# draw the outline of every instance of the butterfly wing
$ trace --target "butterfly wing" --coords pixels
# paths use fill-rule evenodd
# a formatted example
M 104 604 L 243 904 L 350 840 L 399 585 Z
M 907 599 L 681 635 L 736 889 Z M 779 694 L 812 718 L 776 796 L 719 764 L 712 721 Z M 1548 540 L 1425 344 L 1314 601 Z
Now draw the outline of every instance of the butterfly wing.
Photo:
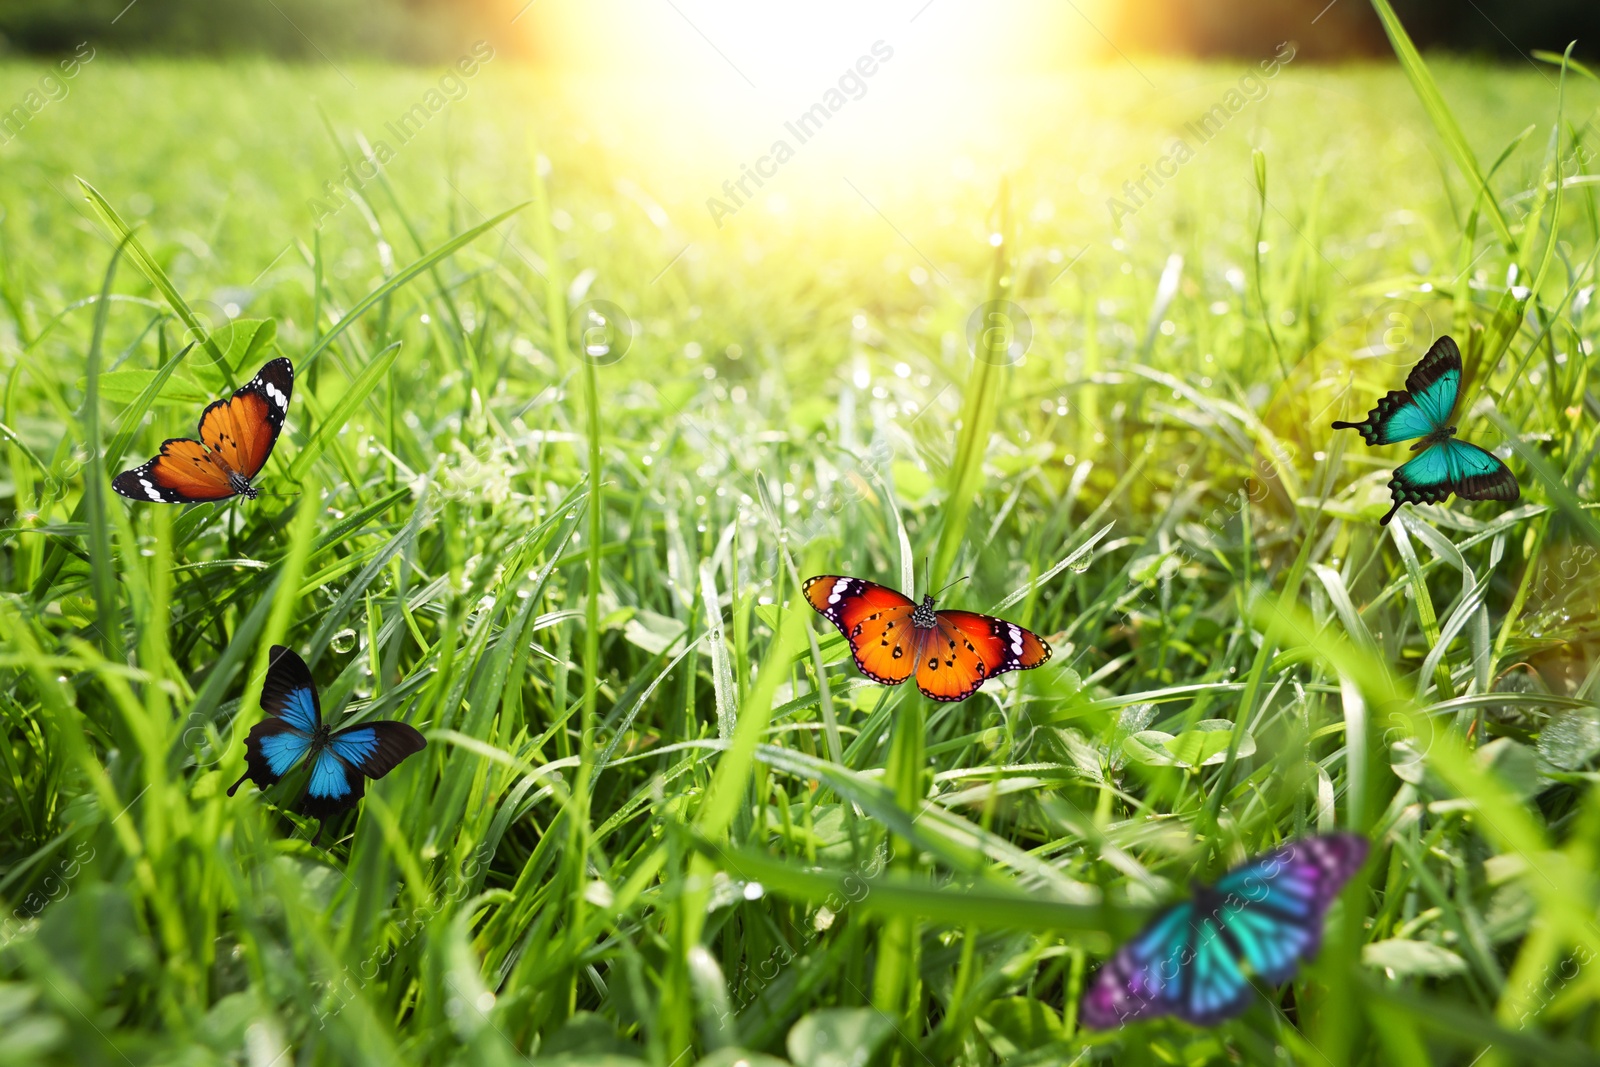
M 1092 1029 L 1110 1029 L 1143 1018 L 1173 1014 L 1197 1025 L 1209 1025 L 1239 1012 L 1247 1004 L 1252 987 L 1234 957 L 1231 942 L 1214 916 L 1202 915 L 1192 903 L 1185 903 L 1159 915 L 1143 932 L 1125 946 L 1091 980 L 1080 1005 L 1080 1020 Z
M 1225 911 L 1197 920 L 1194 937 L 1194 953 L 1190 965 L 1192 972 L 1184 985 L 1185 996 L 1173 1012 L 1193 1025 L 1208 1026 L 1239 1013 L 1246 1007 L 1253 990 L 1236 957 L 1232 940 L 1224 931 Z
M 1143 1017 L 1174 1014 L 1198 1025 L 1210 1025 L 1243 1011 L 1250 997 L 1250 975 L 1276 985 L 1294 976 L 1301 961 L 1314 956 L 1320 944 L 1324 913 L 1368 855 L 1369 843 L 1360 834 L 1338 833 L 1306 838 L 1261 855 L 1233 869 L 1191 901 L 1162 912 L 1115 954 L 1088 983 L 1079 1013 L 1085 1026 L 1106 1030 Z
M 227 467 L 252 480 L 265 464 L 282 429 L 293 387 L 293 367 L 288 358 L 277 358 L 267 363 L 257 375 L 227 399 L 214 402 L 203 411 L 199 426 L 199 439 L 226 463 Z
M 365 780 L 382 778 L 408 756 L 424 748 L 427 743 L 420 733 L 406 723 L 385 720 L 358 725 L 335 733 L 317 755 L 300 809 L 304 815 L 325 819 L 355 805 L 364 795 Z
M 308 734 L 314 733 L 321 724 L 320 701 L 309 668 L 298 654 L 285 646 L 275 645 L 269 651 L 269 664 L 261 699 L 263 710 L 288 722 L 297 729 Z
M 940 622 L 971 644 L 984 659 L 988 678 L 1016 670 L 1028 670 L 1041 666 L 1051 658 L 1052 650 L 1048 643 L 1032 632 L 1014 623 L 993 616 L 967 611 L 947 610 L 936 613 Z
M 344 761 L 330 745 L 319 750 L 314 759 L 308 784 L 298 806 L 300 812 L 309 817 L 325 820 L 357 804 L 364 795 L 365 778 L 356 767 Z
M 994 617 L 966 611 L 939 611 L 936 615 L 937 623 L 916 655 L 917 684 L 925 695 L 940 701 L 960 701 L 970 696 L 990 678 L 1013 670 L 1037 667 L 1050 658 L 1050 649 L 1040 638 L 1020 626 Z
M 1333 422 L 1333 429 L 1352 428 L 1359 431 L 1368 445 L 1384 445 L 1425 437 L 1449 424 L 1459 393 L 1462 371 L 1461 355 L 1453 339 L 1442 335 L 1406 378 L 1406 391 L 1392 391 L 1382 398 L 1362 422 Z
M 182 438 L 165 440 L 158 455 L 141 466 L 117 475 L 112 482 L 114 491 L 133 500 L 172 503 L 191 503 L 225 499 L 237 495 L 225 472 L 198 441 Z
M 912 675 L 917 659 L 918 638 L 911 621 L 915 603 L 895 590 L 862 579 L 831 575 L 812 577 L 804 583 L 803 591 L 811 606 L 836 626 L 849 642 L 856 665 L 871 680 L 896 686 Z
M 1235 948 L 1239 959 L 1248 964 L 1251 973 L 1274 985 L 1287 981 L 1297 972 L 1299 961 L 1315 954 L 1320 944 L 1320 921 L 1308 922 L 1287 919 L 1275 911 L 1251 907 L 1238 900 L 1219 906 L 1218 918 Z
M 1444 501 L 1452 493 L 1467 499 L 1516 501 L 1520 496 L 1520 488 L 1512 472 L 1493 454 L 1471 443 L 1450 439 L 1428 449 L 1396 470 L 1389 484 L 1393 506 L 1380 522 L 1386 525 L 1403 503 L 1436 503 Z
M 396 721 L 382 720 L 351 727 L 333 734 L 328 746 L 335 754 L 369 778 L 380 779 L 407 757 L 426 748 L 426 741 L 422 734 L 408 724 Z
M 1336 899 L 1345 884 L 1363 864 L 1370 850 L 1370 842 L 1359 833 L 1337 832 L 1303 838 L 1257 856 L 1227 872 L 1213 887 L 1215 892 L 1244 901 L 1248 904 L 1298 916 L 1319 915 Z
M 1437 447 L 1446 454 L 1455 493 L 1464 499 L 1514 501 L 1520 498 L 1520 489 L 1515 477 L 1506 465 L 1490 452 L 1469 442 L 1453 439 Z
M 246 778 L 253 781 L 259 789 L 265 789 L 278 781 L 301 761 L 311 746 L 312 738 L 321 722 L 319 699 L 308 667 L 298 655 L 284 646 L 273 646 L 269 652 L 269 663 L 260 703 L 267 716 L 252 727 L 246 738 L 246 773 L 227 792 L 231 797 Z
M 1176 1013 L 1185 1000 L 1190 963 L 1193 959 L 1197 915 L 1193 903 L 1186 902 L 1162 911 L 1137 935 L 1127 943 L 1092 977 L 1081 999 L 1079 1017 L 1084 1026 L 1094 1029 L 1111 1029 L 1140 1018 Z
M 247 778 L 263 790 L 276 783 L 299 763 L 311 746 L 311 737 L 297 729 L 286 720 L 270 716 L 253 725 L 246 738 L 246 773 L 226 791 L 232 797 Z
M 1217 910 L 1219 923 L 1253 973 L 1269 984 L 1280 984 L 1295 976 L 1301 961 L 1314 957 L 1320 946 L 1325 912 L 1365 860 L 1371 845 L 1359 834 L 1337 833 L 1306 838 L 1256 857 L 1222 876 L 1212 891 L 1223 900 Z

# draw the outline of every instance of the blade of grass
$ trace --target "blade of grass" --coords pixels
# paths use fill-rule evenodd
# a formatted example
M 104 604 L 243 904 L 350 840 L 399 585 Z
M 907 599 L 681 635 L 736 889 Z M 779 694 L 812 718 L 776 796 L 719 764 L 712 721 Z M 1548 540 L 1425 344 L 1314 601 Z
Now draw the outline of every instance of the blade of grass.
M 82 412 L 84 440 L 90 456 L 86 477 L 84 500 L 88 547 L 96 606 L 99 646 L 110 660 L 122 660 L 121 606 L 113 565 L 110 537 L 110 523 L 107 512 L 105 463 L 101 453 L 99 419 L 99 377 L 101 352 L 110 305 L 108 298 L 114 281 L 118 262 L 131 235 L 127 235 L 113 252 L 105 274 L 94 318 L 93 330 L 87 360 L 87 382 Z
M 214 364 L 220 368 L 230 390 L 236 385 L 233 369 L 227 366 L 222 350 L 212 338 L 209 330 L 203 325 L 162 268 L 145 250 L 132 230 L 104 197 L 85 178 L 77 177 L 79 184 L 89 202 L 121 245 L 126 245 L 130 258 L 157 290 L 175 314 L 206 349 Z M 179 354 L 179 359 L 193 348 L 192 343 Z
M 341 396 L 328 416 L 319 423 L 310 438 L 291 464 L 286 476 L 290 482 L 299 483 L 306 475 L 311 465 L 336 435 L 343 430 L 356 410 L 379 383 L 387 378 L 401 350 L 402 342 L 396 341 L 373 357 Z
M 1508 252 L 1515 255 L 1518 247 L 1498 199 L 1484 180 L 1473 152 L 1431 73 L 1388 0 L 1371 0 L 1401 66 L 1434 126 L 1463 175 L 1482 198 L 1488 214 Z
M 302 372 L 308 372 L 330 345 L 351 326 L 369 311 L 419 275 L 430 270 L 434 265 L 472 242 L 527 206 L 529 202 L 523 202 L 464 232 L 444 243 L 427 255 L 398 272 L 366 296 L 347 312 L 313 344 L 296 364 Z

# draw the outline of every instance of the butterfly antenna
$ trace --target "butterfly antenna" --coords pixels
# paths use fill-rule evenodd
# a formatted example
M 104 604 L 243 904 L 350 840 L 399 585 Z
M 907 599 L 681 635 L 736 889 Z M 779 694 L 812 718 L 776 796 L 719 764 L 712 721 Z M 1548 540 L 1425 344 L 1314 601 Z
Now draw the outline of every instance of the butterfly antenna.
M 967 580 L 970 576 L 964 575 L 947 584 L 934 594 L 936 600 L 947 589 L 962 582 Z

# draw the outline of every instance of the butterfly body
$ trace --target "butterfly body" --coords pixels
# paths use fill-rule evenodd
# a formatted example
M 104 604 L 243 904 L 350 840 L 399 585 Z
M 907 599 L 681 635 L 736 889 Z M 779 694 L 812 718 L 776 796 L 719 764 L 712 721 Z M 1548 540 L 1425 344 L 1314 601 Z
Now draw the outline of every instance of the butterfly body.
M 1397 468 L 1389 484 L 1393 505 L 1379 522 L 1386 526 L 1403 503 L 1441 503 L 1453 493 L 1465 499 L 1516 501 L 1521 492 L 1511 471 L 1494 454 L 1458 438 L 1454 418 L 1462 377 L 1462 359 L 1453 338 L 1442 336 L 1408 375 L 1405 390 L 1390 391 L 1361 422 L 1335 421 L 1333 429 L 1356 429 L 1370 447 L 1416 440 L 1409 450 L 1421 454 Z
M 198 440 L 183 438 L 167 439 L 156 457 L 134 469 L 119 474 L 112 482 L 113 490 L 131 499 L 150 502 L 185 503 L 222 500 L 237 496 L 255 500 L 260 491 L 251 483 L 267 462 L 283 426 L 293 388 L 293 366 L 287 358 L 270 360 L 257 375 L 228 398 L 207 405 L 199 419 Z
M 1457 435 L 1457 427 L 1451 425 L 1434 432 L 1427 437 L 1410 446 L 1409 451 L 1418 451 L 1438 445 L 1445 444 Z
M 386 720 L 363 723 L 336 731 L 322 721 L 319 698 L 306 663 L 295 653 L 284 646 L 272 646 L 261 703 L 268 715 L 252 727 L 246 739 L 246 772 L 227 791 L 230 797 L 248 779 L 264 790 L 299 767 L 310 767 L 309 780 L 295 808 L 302 814 L 322 821 L 356 805 L 364 794 L 366 778 L 380 779 L 407 757 L 427 746 L 424 737 L 407 723 Z
M 935 700 L 956 701 L 968 698 L 989 679 L 1006 672 L 1036 668 L 1051 658 L 1051 649 L 1040 637 L 1016 624 L 991 616 L 965 611 L 937 610 L 935 597 L 926 594 L 920 603 L 886 586 L 847 576 L 823 575 L 806 580 L 803 591 L 811 606 L 836 626 L 849 642 L 854 660 L 864 675 L 882 684 L 898 685 L 915 676 L 919 690 Z
M 1251 978 L 1275 986 L 1291 979 L 1320 946 L 1324 915 L 1347 881 L 1364 862 L 1370 845 L 1360 834 L 1336 833 L 1305 838 L 1255 857 L 1227 872 L 1212 885 L 1195 884 L 1190 899 L 1162 910 L 1094 975 L 1084 992 L 1079 1015 L 1085 1027 L 1109 1029 L 1143 1018 L 1171 1015 L 1197 1025 L 1211 1025 L 1243 1012 L 1252 998 Z

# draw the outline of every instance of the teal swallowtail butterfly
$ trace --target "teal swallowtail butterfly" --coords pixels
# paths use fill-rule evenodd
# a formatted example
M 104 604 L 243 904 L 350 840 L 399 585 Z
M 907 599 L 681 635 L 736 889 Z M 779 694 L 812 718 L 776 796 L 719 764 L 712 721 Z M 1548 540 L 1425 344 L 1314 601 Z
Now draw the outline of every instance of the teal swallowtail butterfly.
M 1111 1029 L 1142 1018 L 1171 1015 L 1197 1025 L 1212 1025 L 1242 1012 L 1250 1002 L 1253 978 L 1275 986 L 1296 975 L 1301 961 L 1313 957 L 1320 946 L 1325 912 L 1368 855 L 1369 841 L 1356 833 L 1333 833 L 1309 837 L 1254 857 L 1227 872 L 1213 885 L 1196 887 L 1191 898 L 1161 912 L 1092 977 L 1081 999 L 1080 1020 L 1089 1029 Z
M 272 646 L 260 704 L 268 716 L 251 728 L 246 740 L 246 773 L 226 791 L 231 797 L 247 778 L 265 790 L 304 762 L 310 762 L 310 777 L 296 808 L 302 814 L 323 821 L 356 804 L 364 794 L 365 778 L 380 779 L 407 757 L 427 746 L 424 738 L 414 727 L 399 721 L 366 722 L 334 732 L 322 722 L 319 697 L 308 666 L 295 652 L 283 646 Z
M 1462 378 L 1462 359 L 1456 343 L 1448 336 L 1441 336 L 1406 378 L 1406 390 L 1388 392 L 1361 422 L 1334 421 L 1333 429 L 1355 428 L 1370 447 L 1419 439 L 1410 449 L 1422 453 L 1396 469 L 1389 485 L 1393 505 L 1380 521 L 1386 526 L 1403 503 L 1441 503 L 1453 493 L 1465 499 L 1515 501 L 1521 496 L 1517 481 L 1505 464 L 1487 450 L 1456 438 L 1455 414 Z

